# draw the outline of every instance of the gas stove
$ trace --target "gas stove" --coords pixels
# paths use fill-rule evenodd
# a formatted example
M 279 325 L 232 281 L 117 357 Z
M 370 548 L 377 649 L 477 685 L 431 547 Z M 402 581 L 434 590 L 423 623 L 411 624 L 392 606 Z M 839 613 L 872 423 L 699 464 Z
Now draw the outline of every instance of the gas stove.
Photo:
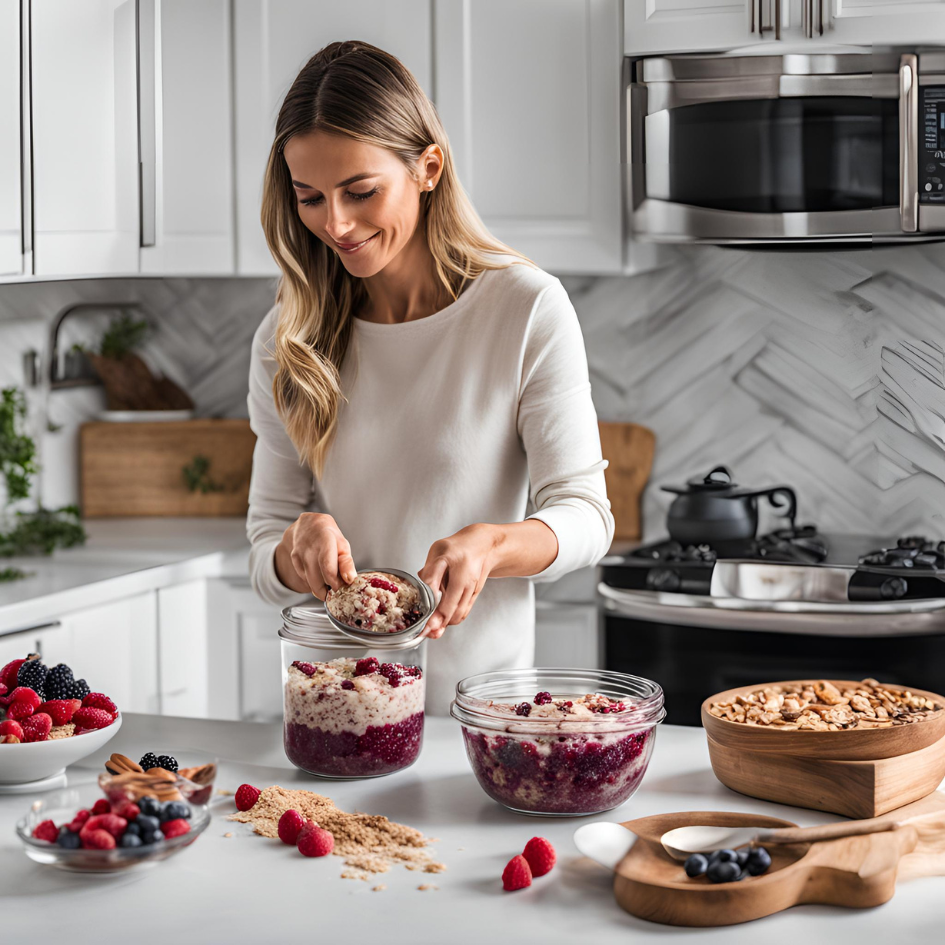
M 755 562 L 791 566 L 790 573 L 795 576 L 790 595 L 793 600 L 804 600 L 807 587 L 823 588 L 829 575 L 836 578 L 827 598 L 808 593 L 807 600 L 889 601 L 945 598 L 945 542 L 918 536 L 889 539 L 850 535 L 822 535 L 813 525 L 784 527 L 752 539 L 741 541 L 720 541 L 712 544 L 686 545 L 670 539 L 643 546 L 621 556 L 610 556 L 602 561 L 602 583 L 612 588 L 703 596 L 719 595 L 719 562 L 725 562 L 725 570 Z

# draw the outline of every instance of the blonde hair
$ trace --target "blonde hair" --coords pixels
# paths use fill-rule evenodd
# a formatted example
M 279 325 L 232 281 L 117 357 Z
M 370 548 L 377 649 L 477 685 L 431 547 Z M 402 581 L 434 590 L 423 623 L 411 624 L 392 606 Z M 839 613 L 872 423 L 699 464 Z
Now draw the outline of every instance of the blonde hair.
M 350 342 L 354 313 L 368 299 L 363 280 L 349 274 L 335 252 L 306 228 L 300 220 L 290 174 L 282 152 L 291 136 L 317 131 L 343 135 L 387 149 L 399 157 L 414 178 L 417 162 L 430 144 L 439 144 L 445 159 L 436 189 L 419 193 L 421 222 L 439 279 L 455 301 L 467 283 L 488 269 L 499 269 L 521 263 L 534 266 L 532 261 L 494 238 L 482 223 L 457 177 L 448 138 L 435 109 L 411 73 L 397 58 L 366 42 L 335 42 L 318 51 L 304 66 L 289 89 L 279 113 L 264 180 L 261 219 L 268 245 L 282 272 L 276 296 L 279 312 L 273 352 L 278 366 L 272 393 L 288 434 L 303 459 L 320 478 L 336 426 L 341 399 L 340 371 Z M 494 258 L 496 253 L 515 256 L 510 262 Z

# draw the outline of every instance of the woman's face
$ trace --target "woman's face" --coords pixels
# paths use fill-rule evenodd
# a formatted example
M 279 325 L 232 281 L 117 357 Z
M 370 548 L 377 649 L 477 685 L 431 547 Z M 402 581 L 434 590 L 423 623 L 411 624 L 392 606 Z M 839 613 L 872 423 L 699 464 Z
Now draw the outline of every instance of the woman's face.
M 442 153 L 437 145 L 431 145 L 417 163 L 419 182 L 412 177 L 398 157 L 386 149 L 344 136 L 313 132 L 289 138 L 283 153 L 293 181 L 299 218 L 307 228 L 339 255 L 346 269 L 353 275 L 364 278 L 379 272 L 400 253 L 415 233 L 419 217 L 419 195 L 437 181 L 442 165 Z

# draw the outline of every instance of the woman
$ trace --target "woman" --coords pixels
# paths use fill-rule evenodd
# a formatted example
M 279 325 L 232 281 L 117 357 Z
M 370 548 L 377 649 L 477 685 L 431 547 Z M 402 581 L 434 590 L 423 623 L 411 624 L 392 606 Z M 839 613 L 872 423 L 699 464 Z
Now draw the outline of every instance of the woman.
M 472 673 L 532 665 L 534 650 L 534 581 L 549 581 L 599 560 L 614 533 L 583 342 L 575 311 L 559 281 L 489 235 L 457 180 L 446 134 L 433 106 L 400 61 L 370 44 L 352 41 L 327 45 L 304 66 L 282 104 L 264 182 L 262 222 L 270 248 L 282 271 L 276 302 L 255 335 L 250 374 L 249 413 L 256 436 L 248 522 L 253 587 L 269 603 L 286 605 L 309 593 L 321 599 L 366 568 L 389 566 L 416 572 L 442 597 L 428 625 L 434 639 L 455 628 L 425 653 L 429 712 L 446 713 L 457 680 Z

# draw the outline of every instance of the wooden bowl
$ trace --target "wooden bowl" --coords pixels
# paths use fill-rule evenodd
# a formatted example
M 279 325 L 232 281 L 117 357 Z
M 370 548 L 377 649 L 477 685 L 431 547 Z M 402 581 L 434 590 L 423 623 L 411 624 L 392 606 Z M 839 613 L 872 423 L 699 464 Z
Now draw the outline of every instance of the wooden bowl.
M 793 680 L 739 687 L 713 695 L 704 701 L 701 708 L 702 723 L 711 741 L 726 748 L 753 752 L 787 754 L 800 758 L 818 758 L 836 761 L 875 760 L 895 757 L 924 749 L 945 738 L 945 709 L 917 722 L 885 728 L 851 729 L 824 732 L 791 730 L 784 731 L 772 726 L 749 725 L 715 717 L 707 709 L 713 702 L 728 701 L 737 695 L 773 686 L 789 686 L 810 680 Z M 913 692 L 945 705 L 945 696 L 918 689 L 909 689 Z M 829 680 L 840 689 L 860 686 L 859 681 Z M 890 689 L 900 690 L 906 687 L 890 686 Z

